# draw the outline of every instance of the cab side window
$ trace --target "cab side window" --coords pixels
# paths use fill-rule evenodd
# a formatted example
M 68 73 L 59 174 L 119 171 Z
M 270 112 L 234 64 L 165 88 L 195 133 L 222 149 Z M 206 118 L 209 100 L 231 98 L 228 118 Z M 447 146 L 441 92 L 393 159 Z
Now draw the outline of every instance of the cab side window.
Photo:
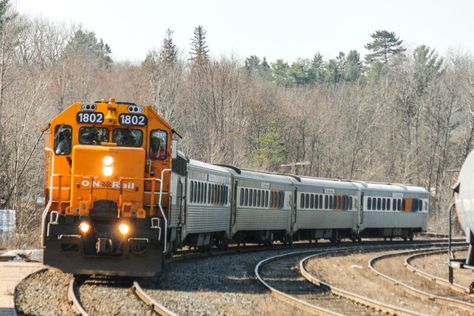
M 165 131 L 159 130 L 153 130 L 150 134 L 150 144 L 149 155 L 150 159 L 155 160 L 164 160 L 167 156 L 167 134 Z
M 54 151 L 56 155 L 68 155 L 71 153 L 72 145 L 72 127 L 68 125 L 58 125 L 55 127 L 54 136 Z

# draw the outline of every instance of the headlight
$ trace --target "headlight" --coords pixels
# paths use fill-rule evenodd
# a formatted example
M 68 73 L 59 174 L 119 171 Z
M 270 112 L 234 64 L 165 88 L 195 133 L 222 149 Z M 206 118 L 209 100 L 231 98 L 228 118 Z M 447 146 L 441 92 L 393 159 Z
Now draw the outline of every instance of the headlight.
M 90 228 L 91 227 L 89 223 L 85 222 L 81 222 L 79 226 L 80 231 L 85 234 L 89 232 Z
M 104 177 L 105 176 L 111 176 L 113 173 L 113 167 L 114 159 L 110 156 L 105 156 L 103 159 L 103 169 L 102 169 Z
M 121 223 L 119 226 L 119 230 L 122 235 L 126 235 L 128 234 L 130 229 L 128 225 L 124 223 Z

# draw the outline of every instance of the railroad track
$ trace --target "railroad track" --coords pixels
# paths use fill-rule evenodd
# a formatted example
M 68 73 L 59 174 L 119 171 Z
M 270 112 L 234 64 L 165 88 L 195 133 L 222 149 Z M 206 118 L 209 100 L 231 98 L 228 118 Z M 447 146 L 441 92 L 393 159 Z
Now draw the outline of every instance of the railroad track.
M 360 245 L 388 245 L 406 247 L 412 247 L 414 243 L 406 242 L 396 242 L 366 241 L 362 244 L 354 244 L 349 242 L 337 245 L 326 242 L 315 244 L 297 243 L 290 247 L 282 245 L 275 245 L 271 247 L 259 247 L 250 245 L 245 247 L 232 247 L 227 251 L 220 251 L 214 250 L 209 252 L 197 253 L 194 251 L 182 251 L 168 262 L 170 264 L 177 261 L 190 261 L 204 258 L 243 254 L 247 253 L 263 251 L 283 251 L 299 249 L 303 249 L 308 250 L 308 246 L 312 247 L 311 251 L 315 252 L 327 250 L 332 248 L 336 249 L 360 247 Z M 103 282 L 102 289 L 97 295 L 91 290 L 87 288 L 87 283 L 82 289 L 83 279 L 74 278 L 72 281 L 68 276 L 65 281 L 69 282 L 68 293 L 68 297 L 77 314 L 87 315 L 87 311 L 91 314 L 102 314 L 96 310 L 104 312 L 108 306 L 118 314 L 127 314 L 126 309 L 118 311 L 112 303 L 104 307 L 104 302 L 100 310 L 91 305 L 91 298 L 98 297 L 99 302 L 102 296 L 106 302 L 108 296 L 115 296 L 116 286 Z M 159 297 L 153 296 L 153 291 L 147 294 L 146 287 L 151 286 L 155 290 L 154 285 L 140 282 L 132 282 L 129 280 L 127 286 L 122 288 L 122 292 L 116 294 L 120 296 L 127 292 L 136 304 L 140 305 L 149 313 L 168 315 L 173 315 L 173 313 L 152 299 L 152 296 L 159 300 Z M 438 242 L 445 242 L 445 239 L 437 239 L 433 240 L 422 240 L 416 242 L 422 244 Z M 65 299 L 64 304 L 65 311 L 70 309 L 71 304 L 67 304 Z M 124 306 L 129 304 L 127 300 Z M 110 289 L 110 294 L 106 293 Z M 60 294 L 57 298 L 60 299 Z M 139 300 L 136 298 L 140 296 Z M 114 300 L 116 302 L 121 300 Z
M 441 250 L 436 250 L 420 252 L 409 256 L 405 258 L 405 265 L 407 269 L 420 276 L 436 283 L 440 285 L 448 287 L 455 291 L 462 293 L 470 294 L 469 288 L 456 283 L 450 283 L 448 279 L 442 278 L 427 272 L 415 267 L 412 263 L 413 260 L 421 257 L 425 257 L 442 253 L 446 253 L 446 248 Z M 453 250 L 463 250 L 467 248 L 453 248 Z
M 419 298 L 428 300 L 453 307 L 470 313 L 474 313 L 474 304 L 472 299 L 469 295 L 451 289 L 451 286 L 441 290 L 437 287 L 435 282 L 431 282 L 431 285 L 427 286 L 428 290 L 421 289 L 415 285 L 411 281 L 406 278 L 403 280 L 399 277 L 395 278 L 383 272 L 375 267 L 376 262 L 402 256 L 407 256 L 404 261 L 405 263 L 421 253 L 426 255 L 427 251 L 412 250 L 374 256 L 369 260 L 368 265 L 369 269 L 375 274 L 392 283 L 402 288 L 408 293 Z M 433 249 L 434 252 L 448 251 L 444 248 L 442 249 Z
M 161 304 L 155 300 L 144 291 L 137 280 L 134 280 L 131 286 L 123 290 L 130 291 L 130 289 L 141 302 L 149 307 L 155 313 L 159 315 L 166 316 L 177 316 L 177 314 L 171 311 Z M 67 293 L 68 300 L 77 314 L 83 316 L 88 316 L 89 314 L 83 306 L 78 295 L 80 286 L 85 280 L 79 280 L 75 277 L 73 277 L 70 282 L 68 288 L 68 295 Z
M 269 257 L 259 262 L 255 268 L 255 273 L 257 280 L 261 283 L 278 299 L 307 312 L 313 314 L 333 315 L 350 314 L 373 314 L 374 311 L 395 315 L 421 315 L 420 313 L 374 300 L 356 293 L 338 288 L 311 275 L 305 268 L 307 262 L 314 257 L 360 250 L 367 251 L 402 248 L 407 246 L 414 247 L 425 247 L 434 245 L 434 242 L 428 243 L 412 243 L 408 245 L 399 244 L 395 245 L 373 245 L 353 247 L 335 247 L 324 249 L 304 251 L 298 251 L 286 254 Z M 298 292 L 298 289 L 307 289 L 307 284 L 301 280 L 295 271 L 291 271 L 292 263 L 299 259 L 299 271 L 306 281 L 316 286 L 319 297 L 312 297 Z M 263 272 L 264 267 L 271 268 L 282 271 L 283 273 L 272 274 Z M 278 282 L 283 279 L 292 286 L 285 285 L 284 282 Z M 280 260 L 279 266 L 274 264 Z M 313 285 L 312 292 L 314 293 L 315 289 Z

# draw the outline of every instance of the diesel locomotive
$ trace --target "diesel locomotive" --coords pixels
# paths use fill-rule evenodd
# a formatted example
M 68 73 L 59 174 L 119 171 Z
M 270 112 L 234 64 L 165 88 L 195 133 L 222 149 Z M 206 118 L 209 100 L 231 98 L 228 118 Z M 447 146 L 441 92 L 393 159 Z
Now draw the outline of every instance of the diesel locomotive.
M 46 128 L 45 148 L 46 152 L 45 187 L 46 206 L 42 220 L 44 255 L 44 263 L 76 274 L 97 274 L 128 275 L 151 276 L 161 271 L 166 242 L 167 219 L 170 197 L 169 192 L 172 154 L 171 145 L 173 131 L 170 125 L 150 107 L 110 99 L 89 104 L 77 102 L 71 105 L 51 120 Z
M 94 103 L 74 103 L 50 121 L 45 130 L 45 189 L 46 205 L 42 218 L 42 238 L 44 250 L 44 263 L 74 274 L 95 274 L 142 277 L 154 276 L 162 271 L 165 257 L 183 246 L 205 248 L 217 246 L 225 249 L 229 243 L 256 243 L 268 246 L 275 242 L 291 243 L 298 240 L 309 241 L 324 239 L 337 242 L 346 237 L 358 242 L 363 237 L 375 237 L 412 239 L 414 233 L 426 230 L 429 207 L 429 194 L 424 188 L 397 184 L 367 183 L 359 181 L 323 179 L 266 173 L 238 168 L 234 166 L 211 164 L 191 159 L 177 149 L 176 132 L 152 107 L 104 99 Z

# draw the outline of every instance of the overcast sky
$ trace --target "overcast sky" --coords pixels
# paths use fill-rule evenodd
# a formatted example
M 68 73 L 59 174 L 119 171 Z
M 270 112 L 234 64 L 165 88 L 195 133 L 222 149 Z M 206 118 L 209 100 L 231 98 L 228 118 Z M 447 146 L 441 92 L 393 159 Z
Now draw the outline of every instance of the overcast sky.
M 370 34 L 379 29 L 393 31 L 403 39 L 407 47 L 412 49 L 418 45 L 425 44 L 435 48 L 443 55 L 452 50 L 474 53 L 474 1 L 464 0 L 398 0 L 394 1 L 378 0 L 339 0 L 313 1 L 293 0 L 289 1 L 275 0 L 271 1 L 245 0 L 224 1 L 214 0 L 133 0 L 11 0 L 19 12 L 34 17 L 39 16 L 63 23 L 81 24 L 84 29 L 91 30 L 111 46 L 114 60 L 141 61 L 149 50 L 160 47 L 167 27 L 175 31 L 174 38 L 178 47 L 187 54 L 194 27 L 202 24 L 207 31 L 208 44 L 213 56 L 232 55 L 242 59 L 250 55 L 265 56 L 272 61 L 279 58 L 291 61 L 299 57 L 310 58 L 318 51 L 322 53 L 325 59 L 333 58 L 341 51 L 347 52 L 354 48 L 365 55 L 364 44 L 370 41 Z

